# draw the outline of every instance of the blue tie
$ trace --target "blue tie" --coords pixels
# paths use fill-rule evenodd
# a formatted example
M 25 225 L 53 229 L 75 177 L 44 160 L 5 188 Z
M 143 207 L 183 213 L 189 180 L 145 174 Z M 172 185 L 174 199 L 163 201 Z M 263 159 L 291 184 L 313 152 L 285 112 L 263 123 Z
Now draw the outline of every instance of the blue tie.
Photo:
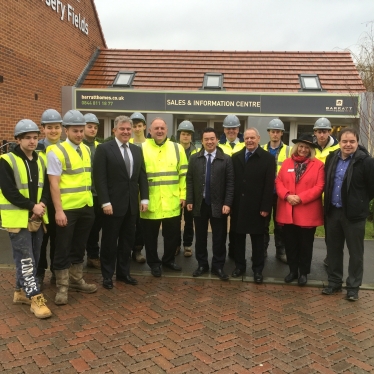
M 245 156 L 245 161 L 246 163 L 251 156 L 252 154 L 252 152 L 247 152 Z
M 209 205 L 211 205 L 211 200 L 210 185 L 211 167 L 211 154 L 209 153 L 207 154 L 208 158 L 206 170 L 206 175 L 205 194 L 205 203 Z

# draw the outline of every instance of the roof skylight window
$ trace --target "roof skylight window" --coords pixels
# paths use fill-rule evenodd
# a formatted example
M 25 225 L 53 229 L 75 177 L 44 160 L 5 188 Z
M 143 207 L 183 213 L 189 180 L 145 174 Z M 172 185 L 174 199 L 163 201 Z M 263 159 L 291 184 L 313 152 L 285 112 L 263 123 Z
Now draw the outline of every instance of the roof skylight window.
M 203 82 L 203 86 L 202 89 L 207 90 L 222 90 L 223 88 L 223 74 L 219 73 L 205 73 Z
M 113 86 L 124 87 L 131 87 L 135 74 L 135 72 L 119 71 L 113 83 Z
M 301 91 L 323 91 L 320 82 L 318 75 L 314 74 L 300 74 L 299 76 L 301 88 Z

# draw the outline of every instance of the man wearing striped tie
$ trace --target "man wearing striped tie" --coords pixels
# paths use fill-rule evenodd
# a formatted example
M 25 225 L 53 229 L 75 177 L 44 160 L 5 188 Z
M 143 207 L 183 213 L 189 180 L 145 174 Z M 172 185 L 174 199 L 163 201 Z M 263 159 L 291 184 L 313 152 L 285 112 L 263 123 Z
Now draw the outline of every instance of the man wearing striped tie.
M 135 229 L 136 219 L 139 213 L 139 207 L 142 212 L 147 211 L 148 203 L 148 187 L 143 156 L 141 148 L 129 142 L 132 128 L 132 120 L 126 116 L 118 116 L 114 122 L 114 139 L 98 146 L 95 155 L 94 161 L 93 174 L 99 202 L 103 212 L 102 223 L 102 235 L 100 256 L 103 279 L 103 287 L 107 289 L 113 289 L 112 277 L 116 271 L 116 281 L 134 285 L 138 283 L 130 274 L 131 253 L 135 240 Z M 138 200 L 139 192 L 141 201 Z

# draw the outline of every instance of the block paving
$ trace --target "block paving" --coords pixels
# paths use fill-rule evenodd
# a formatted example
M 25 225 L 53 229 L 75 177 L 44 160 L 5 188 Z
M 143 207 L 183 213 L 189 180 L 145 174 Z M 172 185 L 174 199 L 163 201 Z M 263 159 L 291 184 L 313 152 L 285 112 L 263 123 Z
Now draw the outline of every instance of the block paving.
M 51 319 L 39 320 L 32 315 L 27 305 L 12 305 L 14 269 L 1 269 L 0 326 L 0 373 L 128 373 L 145 374 L 168 373 L 172 374 L 191 373 L 301 373 L 374 373 L 374 291 L 360 291 L 359 302 L 344 301 L 345 292 L 331 296 L 322 296 L 320 288 L 268 284 L 258 285 L 250 282 L 189 279 L 166 277 L 138 276 L 139 285 L 134 287 L 117 282 L 111 291 L 101 288 L 101 275 L 93 273 L 86 274 L 86 280 L 99 284 L 98 292 L 94 294 L 69 293 L 69 305 L 54 306 L 55 287 L 46 282 L 43 292 L 53 313 Z

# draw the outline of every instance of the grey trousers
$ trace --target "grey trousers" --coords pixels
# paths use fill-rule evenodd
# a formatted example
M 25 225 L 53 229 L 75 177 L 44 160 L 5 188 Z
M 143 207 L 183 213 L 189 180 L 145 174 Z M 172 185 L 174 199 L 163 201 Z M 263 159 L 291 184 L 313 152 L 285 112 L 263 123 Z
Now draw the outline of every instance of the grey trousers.
M 365 220 L 355 222 L 349 221 L 346 217 L 342 208 L 331 207 L 329 213 L 325 218 L 326 230 L 326 238 L 328 261 L 328 278 L 329 286 L 338 287 L 342 285 L 343 270 L 344 243 L 346 242 L 348 247 L 349 257 L 348 276 L 346 280 L 347 289 L 356 289 L 362 284 L 363 270 L 364 241 L 365 229 Z

